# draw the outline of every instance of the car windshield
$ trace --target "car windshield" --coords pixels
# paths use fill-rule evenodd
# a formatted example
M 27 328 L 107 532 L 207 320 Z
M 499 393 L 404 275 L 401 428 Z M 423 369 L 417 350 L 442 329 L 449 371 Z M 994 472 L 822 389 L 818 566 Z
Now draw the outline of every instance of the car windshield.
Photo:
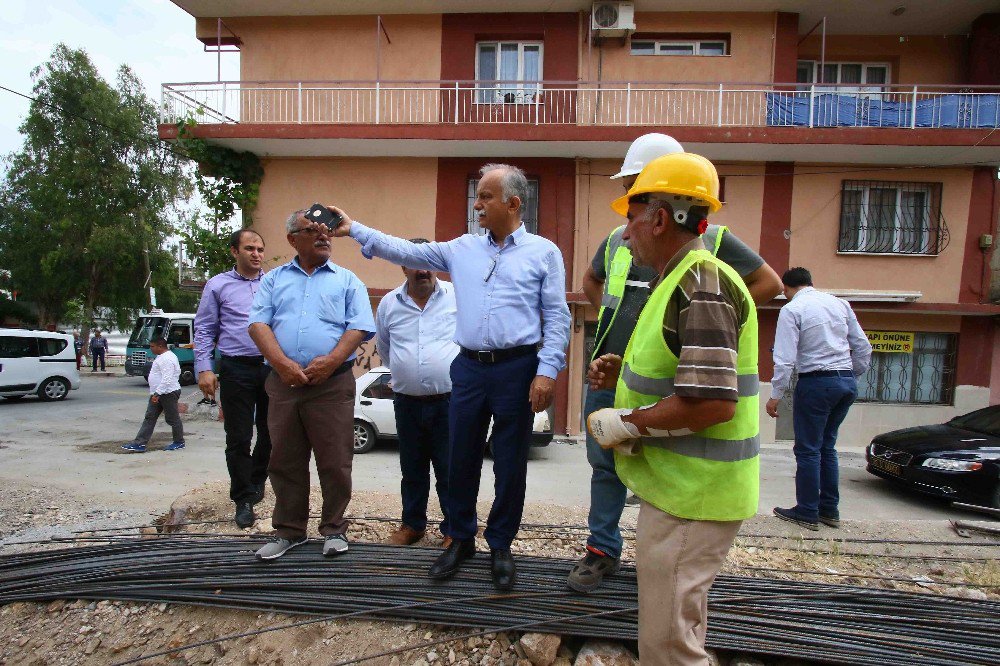
M 947 424 L 955 427 L 988 434 L 996 436 L 1000 436 L 1000 408 L 990 407 L 956 417 Z
M 164 330 L 168 323 L 167 318 L 157 317 L 141 317 L 137 322 L 127 346 L 134 347 L 148 347 L 151 340 L 157 337 L 163 337 Z

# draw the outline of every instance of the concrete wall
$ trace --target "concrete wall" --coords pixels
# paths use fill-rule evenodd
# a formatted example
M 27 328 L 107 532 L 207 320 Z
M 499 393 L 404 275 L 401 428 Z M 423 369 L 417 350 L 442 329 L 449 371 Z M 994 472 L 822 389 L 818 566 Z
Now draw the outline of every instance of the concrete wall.
M 966 35 L 951 35 L 939 36 L 917 35 L 901 37 L 896 35 L 827 35 L 825 61 L 856 62 L 887 62 L 891 64 L 891 83 L 902 84 L 925 84 L 960 85 L 966 81 L 969 40 Z M 798 59 L 819 61 L 821 39 L 818 32 L 811 35 L 799 45 Z
M 823 166 L 796 165 L 793 196 L 789 265 L 809 268 L 818 287 L 846 289 L 890 289 L 922 292 L 922 302 L 958 302 L 963 261 L 963 252 L 969 216 L 972 176 L 969 169 L 929 169 L 894 171 L 852 171 L 843 175 L 827 164 Z M 941 212 L 950 233 L 950 245 L 938 256 L 915 255 L 886 257 L 836 253 L 839 241 L 842 183 L 844 179 L 942 183 Z
M 961 385 L 956 387 L 954 406 L 937 406 L 873 403 L 854 403 L 840 429 L 837 448 L 841 450 L 862 451 L 876 435 L 894 430 L 921 425 L 942 423 L 954 417 L 990 405 L 990 388 Z M 761 383 L 760 422 L 762 443 L 775 443 L 776 420 L 766 414 L 764 405 L 770 393 L 770 383 Z M 793 442 L 787 441 L 789 448 Z
M 272 159 L 264 161 L 265 176 L 261 186 L 260 200 L 255 216 L 255 228 L 265 238 L 267 258 L 277 257 L 271 267 L 291 259 L 292 251 L 285 237 L 285 220 L 294 209 L 307 208 L 314 202 L 332 203 L 340 206 L 354 218 L 398 236 L 434 238 L 437 170 L 437 158 L 338 158 L 334 159 Z M 334 239 L 332 260 L 357 274 L 369 289 L 393 289 L 405 280 L 400 268 L 382 260 L 368 260 L 362 257 L 357 243 L 351 239 Z
M 376 16 L 247 17 L 226 19 L 227 23 L 241 39 L 241 79 L 245 81 L 334 80 L 376 80 L 377 50 L 381 55 L 381 80 L 437 80 L 441 78 L 441 16 L 434 14 L 382 16 L 382 22 L 391 39 L 391 44 L 381 35 L 376 39 Z
M 713 57 L 699 56 L 631 56 L 628 42 L 623 46 L 620 40 L 609 39 L 599 48 L 592 48 L 588 57 L 584 49 L 580 77 L 586 80 L 621 81 L 712 82 L 766 82 L 771 80 L 773 65 L 773 44 L 776 16 L 772 13 L 718 13 L 686 12 L 682 13 L 638 12 L 635 19 L 636 33 L 641 37 L 654 38 L 658 35 L 701 34 L 719 34 L 726 33 L 730 35 L 730 55 Z

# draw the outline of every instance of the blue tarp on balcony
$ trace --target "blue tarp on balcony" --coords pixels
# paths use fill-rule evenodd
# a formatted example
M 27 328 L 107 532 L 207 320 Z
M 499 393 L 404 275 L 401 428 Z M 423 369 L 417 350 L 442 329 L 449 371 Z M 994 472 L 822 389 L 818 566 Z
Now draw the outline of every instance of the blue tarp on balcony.
M 812 96 L 812 127 L 910 127 L 911 123 L 923 128 L 1000 128 L 1000 94 L 945 94 L 917 101 L 915 115 L 912 101 L 889 101 L 877 95 L 849 95 L 825 93 Z M 810 93 L 767 93 L 767 123 L 771 126 L 810 126 Z

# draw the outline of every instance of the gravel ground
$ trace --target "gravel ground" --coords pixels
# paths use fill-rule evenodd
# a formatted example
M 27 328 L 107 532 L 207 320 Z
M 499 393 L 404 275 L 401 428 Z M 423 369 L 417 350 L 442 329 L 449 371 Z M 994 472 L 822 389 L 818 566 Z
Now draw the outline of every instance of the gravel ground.
M 946 524 L 874 523 L 845 524 L 844 529 L 802 534 L 789 525 L 759 516 L 746 523 L 724 569 L 726 573 L 853 584 L 985 599 L 1000 599 L 1000 567 L 995 560 L 997 540 L 984 536 L 970 541 L 991 545 L 972 546 L 950 533 Z M 17 603 L 0 608 L 0 664 L 109 664 L 222 636 L 289 624 L 303 619 L 290 615 L 156 604 L 151 605 L 113 602 L 58 601 L 48 604 Z M 464 630 L 437 626 L 371 621 L 334 621 L 275 631 L 181 651 L 147 660 L 147 664 L 329 664 L 428 641 L 443 641 L 436 645 L 369 660 L 382 666 L 451 666 L 527 666 L 532 663 L 517 632 L 449 641 Z M 0 554 L 68 545 L 64 542 L 23 544 L 27 541 L 72 537 L 76 531 L 120 528 L 115 534 L 156 534 L 155 527 L 136 528 L 148 522 L 149 511 L 75 506 L 72 497 L 40 488 L 10 487 L 0 500 Z M 583 508 L 528 504 L 524 516 L 525 527 L 514 547 L 514 552 L 577 559 L 581 554 L 587 513 Z M 199 487 L 177 499 L 160 522 L 170 515 L 187 523 L 181 530 L 204 533 L 267 533 L 271 527 L 265 518 L 245 532 L 233 525 L 226 484 L 219 482 Z M 357 518 L 348 532 L 352 541 L 385 541 L 401 508 L 398 494 L 356 492 L 349 513 Z M 568 638 L 560 644 L 556 666 L 583 663 L 581 640 Z M 622 524 L 627 536 L 625 558 L 635 556 L 631 536 L 636 510 L 630 507 Z M 274 506 L 270 489 L 257 514 L 267 517 Z M 442 537 L 431 529 L 423 545 L 438 545 Z M 735 654 L 717 654 L 719 664 L 737 663 Z M 884 541 L 927 541 L 935 543 L 888 543 Z M 786 666 L 797 663 L 786 659 L 776 663 Z M 312 503 L 318 506 L 318 489 Z M 481 504 L 480 516 L 489 508 Z

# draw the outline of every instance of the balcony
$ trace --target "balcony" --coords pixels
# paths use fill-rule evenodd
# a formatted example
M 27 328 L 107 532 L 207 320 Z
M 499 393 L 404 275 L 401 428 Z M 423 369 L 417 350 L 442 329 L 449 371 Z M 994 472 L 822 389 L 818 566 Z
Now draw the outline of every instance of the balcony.
M 762 127 L 960 129 L 993 129 L 1000 126 L 1000 88 L 972 91 L 954 86 L 880 86 L 876 87 L 786 84 L 625 83 L 605 82 L 344 81 L 338 82 L 255 82 L 175 83 L 162 85 L 161 120 L 167 125 L 189 117 L 202 124 L 452 125 L 480 125 L 485 124 L 626 127 Z
M 873 87 L 791 84 L 590 82 L 418 81 L 242 82 L 163 84 L 160 138 L 174 140 L 179 119 L 196 120 L 195 134 L 214 143 L 273 157 L 388 156 L 413 157 L 476 157 L 481 156 L 619 159 L 634 138 L 645 131 L 667 131 L 691 150 L 718 161 L 939 165 L 1000 164 L 1000 91 L 1000 87 L 970 91 L 954 86 L 889 86 Z

